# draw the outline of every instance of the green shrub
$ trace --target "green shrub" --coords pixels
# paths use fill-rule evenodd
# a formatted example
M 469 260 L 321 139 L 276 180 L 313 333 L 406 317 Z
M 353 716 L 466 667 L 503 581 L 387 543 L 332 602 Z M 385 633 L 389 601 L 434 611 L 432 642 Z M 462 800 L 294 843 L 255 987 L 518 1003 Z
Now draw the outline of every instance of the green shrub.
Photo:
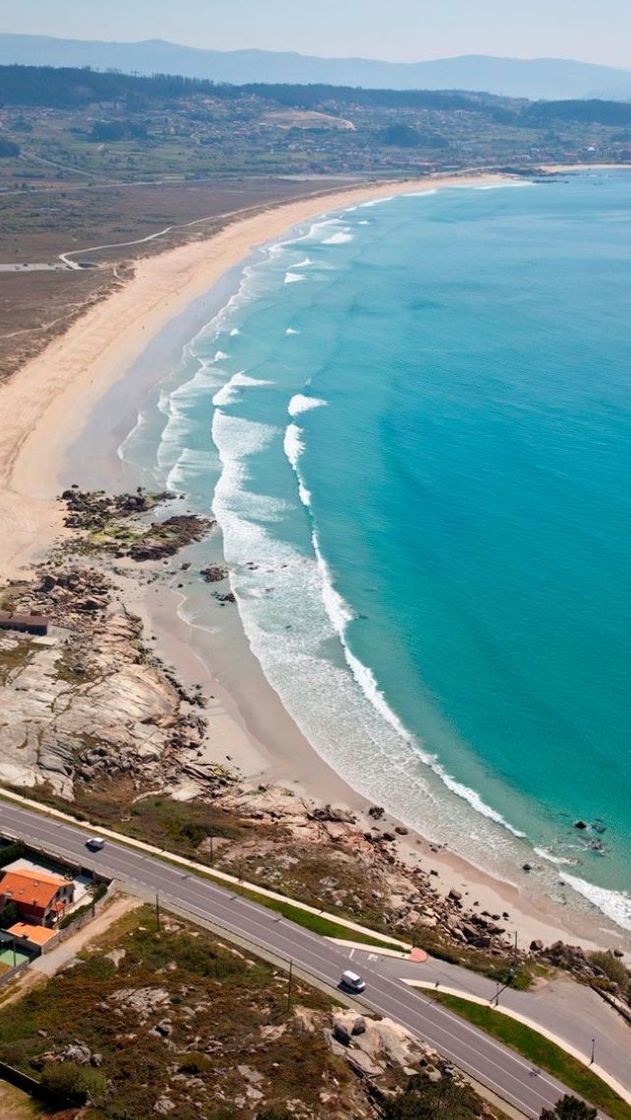
M 195 1075 L 202 1074 L 212 1067 L 212 1062 L 206 1054 L 195 1052 L 191 1052 L 182 1055 L 179 1061 L 179 1071 L 183 1073 L 187 1073 Z
M 617 984 L 623 992 L 628 990 L 631 979 L 629 972 L 623 962 L 609 951 L 594 951 L 589 954 L 590 963 L 601 969 L 611 981 Z
M 104 883 L 98 883 L 92 892 L 92 896 L 90 901 L 77 909 L 65 915 L 59 923 L 59 929 L 65 929 L 71 926 L 87 913 L 92 911 L 93 905 L 106 895 L 108 886 Z
M 422 1075 L 416 1075 L 410 1078 L 404 1091 L 400 1096 L 386 1104 L 384 1115 L 385 1120 L 461 1120 L 477 1120 L 482 1110 L 482 1103 L 471 1088 L 446 1079 L 434 1084 Z
M 19 841 L 15 841 L 1 848 L 0 849 L 0 868 L 5 866 L 13 861 L 22 857 L 26 848 L 23 843 Z
M 575 1097 L 567 1095 L 559 1100 L 553 1110 L 543 1109 L 540 1120 L 597 1120 L 597 1110 Z
M 92 1069 L 83 1067 L 74 1062 L 54 1062 L 45 1066 L 40 1079 L 43 1088 L 62 1101 L 70 1105 L 83 1105 L 90 1096 L 94 1101 L 104 1092 L 106 1085 L 105 1076 Z

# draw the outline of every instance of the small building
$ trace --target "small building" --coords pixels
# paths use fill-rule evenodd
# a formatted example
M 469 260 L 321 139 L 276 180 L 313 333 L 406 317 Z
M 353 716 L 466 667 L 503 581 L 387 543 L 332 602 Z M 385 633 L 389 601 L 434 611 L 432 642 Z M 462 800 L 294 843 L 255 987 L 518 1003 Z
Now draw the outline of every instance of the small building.
M 38 636 L 45 636 L 48 631 L 49 621 L 48 617 L 41 614 L 17 614 L 5 611 L 0 611 L 0 630 L 10 630 L 23 632 Z
M 15 905 L 21 919 L 34 924 L 52 927 L 62 918 L 74 898 L 74 883 L 56 875 L 23 869 L 18 871 L 7 871 L 0 879 L 0 913 L 10 902 Z
M 5 931 L 15 939 L 15 940 L 28 949 L 40 952 L 49 941 L 58 937 L 58 933 L 54 930 L 40 925 L 35 925 L 25 922 L 17 922 Z

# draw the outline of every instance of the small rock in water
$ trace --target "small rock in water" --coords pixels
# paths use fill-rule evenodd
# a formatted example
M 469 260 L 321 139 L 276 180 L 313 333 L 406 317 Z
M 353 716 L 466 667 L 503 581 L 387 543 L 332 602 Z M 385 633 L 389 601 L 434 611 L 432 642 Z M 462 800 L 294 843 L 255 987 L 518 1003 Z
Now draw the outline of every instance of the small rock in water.
M 574 828 L 581 830 L 585 830 L 588 828 L 588 824 L 583 820 L 578 819 L 574 824 Z

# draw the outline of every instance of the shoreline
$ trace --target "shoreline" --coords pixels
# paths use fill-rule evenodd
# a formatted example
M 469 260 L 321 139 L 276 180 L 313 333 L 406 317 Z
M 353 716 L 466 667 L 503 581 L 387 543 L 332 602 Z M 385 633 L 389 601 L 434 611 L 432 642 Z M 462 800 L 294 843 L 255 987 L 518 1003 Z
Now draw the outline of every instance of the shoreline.
M 66 449 L 79 438 L 93 409 L 106 391 L 123 379 L 161 329 L 209 292 L 218 281 L 258 247 L 283 234 L 298 223 L 356 202 L 448 186 L 511 181 L 507 175 L 481 173 L 472 175 L 434 177 L 349 188 L 280 205 L 234 220 L 211 236 L 138 261 L 132 278 L 94 307 L 0 387 L 0 409 L 7 420 L 0 435 L 0 520 L 12 526 L 11 540 L 0 541 L 0 570 L 10 577 L 28 565 L 37 549 L 44 551 L 62 531 L 62 520 L 55 503 L 51 481 L 59 477 Z
M 0 543 L 0 564 L 6 575 L 14 575 L 35 556 L 44 552 L 62 532 L 61 511 L 54 497 L 73 472 L 84 486 L 84 460 L 95 451 L 89 440 L 90 424 L 103 422 L 103 398 L 116 390 L 129 413 L 141 393 L 156 385 L 169 370 L 148 362 L 138 375 L 142 359 L 170 325 L 185 319 L 196 306 L 205 322 L 219 297 L 217 290 L 252 251 L 302 221 L 358 201 L 447 186 L 511 181 L 505 176 L 480 174 L 426 179 L 356 188 L 287 204 L 235 221 L 209 239 L 177 248 L 139 263 L 135 277 L 86 315 L 0 389 L 3 412 L 11 418 L 0 441 L 0 476 L 3 480 L 0 513 L 17 531 Z M 218 643 L 210 641 L 203 659 L 195 650 L 193 628 L 178 616 L 175 591 L 160 585 L 135 594 L 131 605 L 157 640 L 155 649 L 189 683 L 202 681 L 212 696 L 208 709 L 212 757 L 222 754 L 236 764 L 246 778 L 288 785 L 300 796 L 340 803 L 364 815 L 370 805 L 319 756 L 302 734 L 264 675 L 249 647 L 236 611 L 223 665 L 217 665 Z M 518 929 L 522 943 L 539 938 L 547 942 L 566 938 L 568 931 L 555 904 L 549 914 L 524 899 L 517 886 L 500 880 L 416 834 L 398 842 L 400 857 L 418 864 L 419 857 L 438 871 L 435 884 L 447 893 L 453 886 L 473 896 L 489 911 L 511 909 L 510 926 Z M 90 484 L 120 487 L 122 476 L 134 474 L 115 454 L 125 428 L 119 410 L 111 410 L 95 460 L 87 463 Z M 167 367 L 178 346 L 175 342 L 161 356 Z

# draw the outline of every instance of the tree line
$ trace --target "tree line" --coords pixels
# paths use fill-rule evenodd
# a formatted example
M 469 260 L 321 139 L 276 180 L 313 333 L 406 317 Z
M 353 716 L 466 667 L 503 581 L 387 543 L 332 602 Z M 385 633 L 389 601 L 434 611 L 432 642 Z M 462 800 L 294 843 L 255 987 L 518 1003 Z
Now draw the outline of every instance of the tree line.
M 81 109 L 95 103 L 115 102 L 131 113 L 201 97 L 230 101 L 256 99 L 286 108 L 315 109 L 324 107 L 411 108 L 448 112 L 467 112 L 485 115 L 498 123 L 530 128 L 541 128 L 557 122 L 595 123 L 620 127 L 631 126 L 631 103 L 604 100 L 528 101 L 505 98 L 481 92 L 450 90 L 395 90 L 313 84 L 308 85 L 255 83 L 239 85 L 167 74 L 143 76 L 85 68 L 9 65 L 0 67 L 0 105 L 64 109 Z

